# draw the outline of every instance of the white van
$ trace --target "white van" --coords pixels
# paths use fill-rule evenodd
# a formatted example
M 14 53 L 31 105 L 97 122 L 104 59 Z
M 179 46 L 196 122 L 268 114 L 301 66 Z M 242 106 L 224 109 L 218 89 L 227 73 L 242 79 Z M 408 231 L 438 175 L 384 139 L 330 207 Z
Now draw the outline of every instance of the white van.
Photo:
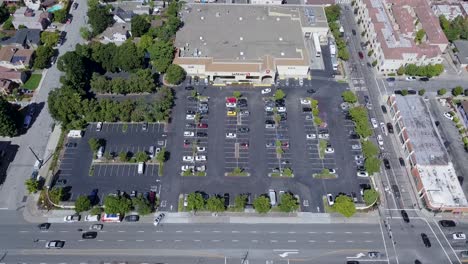
M 34 165 L 34 169 L 37 170 L 39 170 L 41 168 L 42 164 L 42 162 L 38 160 L 36 160 Z
M 95 222 L 99 221 L 100 217 L 100 215 L 88 215 L 85 217 L 85 221 L 90 222 Z
M 143 174 L 144 172 L 144 164 L 143 162 L 139 162 L 138 165 L 138 174 Z
M 67 136 L 67 137 L 74 138 L 81 138 L 83 134 L 84 133 L 80 130 L 70 130 Z
M 275 206 L 276 204 L 276 192 L 272 189 L 269 190 L 269 194 L 270 202 L 271 206 Z
M 149 151 L 149 155 L 150 159 L 153 159 L 155 156 L 155 148 L 154 146 L 150 146 Z
M 97 154 L 97 158 L 99 158 L 99 159 L 103 157 L 104 151 L 104 147 L 102 146 L 100 147 L 99 148 Z

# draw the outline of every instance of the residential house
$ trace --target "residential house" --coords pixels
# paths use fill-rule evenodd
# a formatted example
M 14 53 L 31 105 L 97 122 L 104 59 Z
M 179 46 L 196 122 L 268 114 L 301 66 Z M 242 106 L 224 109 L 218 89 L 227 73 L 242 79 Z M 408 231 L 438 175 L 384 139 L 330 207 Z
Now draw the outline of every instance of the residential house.
M 13 16 L 14 16 L 13 23 L 14 26 L 17 30 L 22 25 L 29 29 L 37 29 L 44 30 L 51 23 L 52 15 L 50 12 L 35 11 L 26 7 L 22 7 L 17 9 Z
M 41 6 L 41 0 L 23 0 L 23 1 L 26 6 L 27 7 L 33 10 L 39 10 Z
M 0 66 L 11 69 L 24 69 L 30 67 L 32 62 L 32 57 L 35 50 L 25 49 L 19 49 L 13 46 L 5 46 L 0 49 Z
M 12 81 L 5 79 L 0 79 L 0 94 L 5 95 L 6 95 L 10 94 L 13 90 L 15 85 L 14 84 Z
M 40 40 L 41 30 L 39 29 L 31 29 L 23 28 L 16 31 L 14 36 L 1 42 L 0 45 L 5 46 L 15 46 L 19 48 L 30 49 L 36 49 L 40 44 Z
M 113 18 L 116 23 L 130 23 L 133 16 L 134 17 L 136 14 L 131 10 L 125 10 L 119 7 L 116 7 L 112 13 L 113 14 Z
M 149 14 L 150 12 L 150 5 L 146 4 L 141 1 L 118 1 L 113 3 L 110 3 L 113 7 L 115 11 L 118 7 L 119 8 L 127 12 L 131 12 L 135 15 L 140 15 Z
M 461 68 L 467 70 L 468 64 L 468 41 L 466 40 L 455 40 L 453 43 L 456 48 L 457 52 L 455 54 L 457 57 L 459 61 Z
M 119 45 L 126 41 L 130 36 L 130 29 L 129 24 L 123 23 L 116 23 L 110 27 L 107 28 L 101 35 L 101 42 L 104 43 L 113 43 L 117 45 Z
M 458 112 L 459 112 L 461 117 L 462 117 L 465 128 L 468 128 L 468 100 L 465 100 L 461 102 L 461 103 L 458 107 Z
M 26 81 L 28 76 L 26 72 L 24 71 L 13 70 L 8 68 L 2 67 L 0 67 L 0 79 L 6 79 L 19 84 L 24 84 Z

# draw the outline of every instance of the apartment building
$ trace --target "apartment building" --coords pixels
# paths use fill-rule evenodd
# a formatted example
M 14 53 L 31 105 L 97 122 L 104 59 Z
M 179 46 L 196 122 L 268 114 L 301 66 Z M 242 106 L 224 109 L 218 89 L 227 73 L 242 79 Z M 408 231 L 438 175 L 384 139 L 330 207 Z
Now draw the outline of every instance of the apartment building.
M 369 50 L 374 50 L 370 60 L 375 61 L 375 66 L 379 73 L 384 74 L 388 74 L 395 73 L 402 66 L 409 64 L 424 65 L 441 63 L 443 59 L 441 55 L 447 47 L 448 41 L 439 24 L 438 18 L 434 14 L 428 3 L 424 0 L 356 0 L 354 7 L 356 15 L 356 19 L 361 30 L 363 39 L 366 43 Z M 418 32 L 424 32 L 423 36 L 419 42 L 416 36 Z

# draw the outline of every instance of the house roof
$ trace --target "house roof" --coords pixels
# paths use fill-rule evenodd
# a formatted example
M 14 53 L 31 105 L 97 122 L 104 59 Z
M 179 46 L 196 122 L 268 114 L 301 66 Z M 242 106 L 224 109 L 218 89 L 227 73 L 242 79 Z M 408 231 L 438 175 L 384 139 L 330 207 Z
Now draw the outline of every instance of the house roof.
M 11 60 L 17 49 L 17 48 L 9 46 L 5 46 L 0 49 L 0 61 L 6 61 L 11 62 Z
M 123 20 L 129 20 L 136 15 L 130 10 L 125 10 L 119 7 L 115 7 L 117 8 L 113 11 L 113 14 L 119 17 Z
M 118 34 L 127 35 L 129 30 L 130 30 L 130 25 L 126 23 L 116 23 L 112 26 L 107 28 L 101 35 L 110 38 L 112 38 L 114 34 Z
M 39 45 L 40 43 L 40 38 L 41 30 L 37 29 L 30 29 L 24 28 L 16 31 L 16 34 L 12 37 L 2 42 L 1 44 L 4 45 L 18 44 L 23 45 L 27 42 L 34 43 L 32 44 Z
M 466 40 L 456 40 L 453 42 L 458 51 L 457 53 L 457 57 L 459 58 L 461 64 L 468 64 L 468 41 Z
M 17 71 L 2 67 L 0 67 L 0 79 L 15 80 L 19 80 L 23 79 L 21 78 L 24 73 L 25 72 L 20 71 Z

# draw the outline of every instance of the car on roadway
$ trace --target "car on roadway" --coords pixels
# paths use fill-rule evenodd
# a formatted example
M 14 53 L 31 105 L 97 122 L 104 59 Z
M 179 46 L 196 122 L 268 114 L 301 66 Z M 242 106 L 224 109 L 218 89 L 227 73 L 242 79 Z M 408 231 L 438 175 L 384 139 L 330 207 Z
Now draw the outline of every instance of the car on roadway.
M 404 221 L 404 222 L 409 223 L 410 221 L 410 219 L 406 211 L 405 210 L 401 210 L 400 212 L 402 217 Z
M 238 136 L 234 133 L 231 132 L 227 133 L 226 134 L 226 138 L 228 138 L 232 139 L 237 137 Z
M 326 147 L 328 148 L 325 148 L 325 152 L 326 154 L 330 154 L 334 153 L 334 148 L 330 147 Z
M 184 137 L 194 137 L 194 135 L 195 135 L 193 131 L 184 131 Z
M 82 239 L 94 239 L 96 238 L 98 233 L 95 231 L 90 231 L 82 233 Z
M 455 227 L 456 225 L 456 223 L 452 220 L 440 220 L 439 223 L 442 227 L 447 227 L 445 228 L 451 227 Z
M 378 144 L 379 146 L 383 146 L 384 144 L 383 138 L 382 135 L 378 134 L 377 137 Z
M 371 118 L 371 122 L 373 127 L 376 128 L 378 128 L 378 123 L 376 119 L 377 118 Z
M 194 160 L 193 156 L 183 156 L 183 161 L 186 162 L 193 162 Z
M 423 77 L 418 80 L 426 82 L 430 80 L 428 77 Z
M 129 222 L 138 222 L 140 218 L 140 216 L 138 215 L 127 215 L 126 217 L 125 215 L 124 221 Z
M 185 90 L 189 91 L 194 90 L 194 87 L 192 86 L 187 86 L 186 85 Z
M 311 140 L 316 139 L 316 134 L 306 134 L 306 139 Z
M 60 249 L 64 247 L 65 241 L 59 240 L 50 240 L 52 241 L 48 241 L 45 246 L 48 249 Z
M 306 105 L 310 105 L 311 103 L 312 102 L 308 99 L 301 99 L 301 104 Z
M 383 160 L 384 166 L 386 169 L 390 169 L 391 168 L 390 163 L 388 159 L 384 158 Z
M 372 259 L 379 258 L 380 258 L 381 255 L 380 252 L 374 251 L 370 251 L 372 252 L 368 252 L 368 257 Z
M 385 105 L 381 105 L 382 112 L 385 114 L 387 113 L 387 109 Z
M 74 2 L 72 6 L 74 11 L 75 10 L 78 8 L 78 3 L 76 2 Z
M 414 76 L 408 76 L 404 79 L 406 79 L 406 81 L 415 81 L 416 79 L 416 77 Z
M 261 94 L 267 94 L 271 92 L 271 89 L 270 88 L 266 88 L 261 90 Z
M 357 177 L 369 177 L 369 176 L 368 172 L 364 171 L 358 171 L 357 173 Z
M 356 30 L 354 29 L 352 29 L 352 34 L 355 35 L 356 35 Z
M 431 247 L 431 243 L 428 237 L 425 233 L 421 233 L 421 237 L 425 246 L 425 247 L 429 248 Z
M 399 157 L 399 162 L 402 167 L 404 167 L 405 166 L 405 162 L 403 158 L 401 157 Z
M 165 216 L 165 215 L 166 214 L 162 213 L 158 215 L 155 219 L 153 223 L 154 226 L 158 226 Z
M 64 222 L 70 223 L 75 222 L 79 222 L 81 218 L 81 216 L 79 215 L 69 215 L 64 217 Z
M 333 206 L 334 204 L 334 199 L 333 195 L 329 193 L 329 194 L 326 195 L 328 204 L 329 206 Z
M 299 85 L 302 86 L 303 86 L 304 82 L 303 78 L 299 78 Z
M 227 116 L 233 116 L 233 117 L 237 116 L 237 112 L 235 111 L 227 111 Z
M 308 89 L 306 92 L 310 94 L 313 94 L 317 92 L 313 89 Z
M 103 228 L 103 224 L 94 224 L 90 226 L 89 229 L 90 230 L 102 230 Z
M 42 223 L 38 225 L 39 230 L 48 230 L 50 228 L 51 224 L 49 223 Z
M 447 112 L 446 112 L 443 114 L 447 119 L 452 120 L 453 120 L 453 117 L 451 113 Z
M 360 59 L 363 59 L 364 57 L 363 53 L 360 51 L 358 53 Z
M 390 133 L 394 133 L 392 122 L 391 124 L 390 122 L 386 124 L 388 132 Z

